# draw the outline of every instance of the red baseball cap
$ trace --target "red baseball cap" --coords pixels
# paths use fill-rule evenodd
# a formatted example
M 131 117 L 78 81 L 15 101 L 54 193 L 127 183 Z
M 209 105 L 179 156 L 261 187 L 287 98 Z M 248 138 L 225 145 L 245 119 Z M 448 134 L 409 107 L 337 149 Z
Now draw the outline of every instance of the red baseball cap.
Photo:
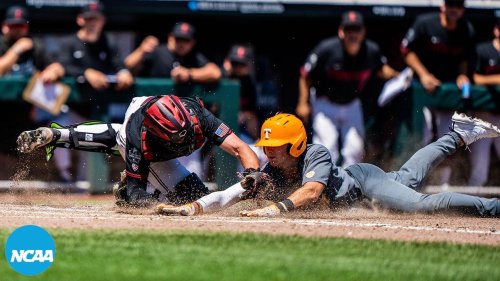
M 179 22 L 174 25 L 174 26 L 172 30 L 172 33 L 175 38 L 179 38 L 183 39 L 192 40 L 195 38 L 195 28 L 190 23 L 184 22 Z
M 12 6 L 11 8 L 10 6 L 6 12 L 5 18 L 3 23 L 7 25 L 26 24 L 28 24 L 28 16 L 27 11 L 24 7 L 18 6 Z
M 344 13 L 343 12 L 340 25 L 343 27 L 354 26 L 358 27 L 362 27 L 364 26 L 364 22 L 363 17 L 359 12 L 355 11 L 348 11 Z

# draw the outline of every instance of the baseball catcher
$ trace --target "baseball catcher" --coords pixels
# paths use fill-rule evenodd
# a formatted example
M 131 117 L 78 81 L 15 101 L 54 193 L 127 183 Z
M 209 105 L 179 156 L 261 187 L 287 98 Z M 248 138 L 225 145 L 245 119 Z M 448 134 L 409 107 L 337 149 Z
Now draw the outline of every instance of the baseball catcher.
M 216 211 L 242 200 L 256 195 L 248 192 L 246 184 L 262 189 L 271 191 L 275 203 L 260 209 L 239 212 L 241 216 L 258 217 L 270 217 L 292 211 L 296 208 L 307 206 L 317 201 L 321 197 L 325 197 L 332 208 L 348 205 L 363 198 L 375 199 L 382 205 L 390 209 L 408 212 L 432 212 L 452 209 L 484 216 L 500 216 L 500 202 L 497 198 L 489 199 L 451 192 L 434 194 L 424 194 L 417 192 L 426 177 L 441 161 L 461 147 L 467 146 L 480 139 L 500 137 L 500 130 L 495 126 L 482 120 L 455 113 L 453 117 L 451 131 L 439 139 L 416 152 L 403 166 L 400 170 L 386 173 L 374 165 L 363 163 L 351 165 L 345 169 L 334 165 L 328 151 L 324 146 L 316 144 L 306 144 L 306 133 L 302 122 L 295 116 L 288 114 L 278 114 L 266 120 L 262 126 L 260 139 L 256 145 L 262 147 L 269 161 L 262 171 L 246 176 L 243 181 L 223 191 L 214 192 L 191 203 L 178 207 L 159 205 L 158 210 L 162 214 L 193 215 Z M 266 183 L 269 178 L 272 182 L 270 185 Z M 291 190 L 285 189 L 292 186 Z
M 258 158 L 248 145 L 239 139 L 230 128 L 204 107 L 202 101 L 198 98 L 165 95 L 134 98 L 127 109 L 123 124 L 109 124 L 101 122 L 88 122 L 65 127 L 53 123 L 50 128 L 44 127 L 21 133 L 17 141 L 19 152 L 27 153 L 44 146 L 49 160 L 54 149 L 60 147 L 90 151 L 120 154 L 126 163 L 125 176 L 115 192 L 117 203 L 126 203 L 136 206 L 145 207 L 158 200 L 179 204 L 189 202 L 208 194 L 208 189 L 197 175 L 188 171 L 176 158 L 188 155 L 203 145 L 207 139 L 230 154 L 238 158 L 245 169 L 244 175 L 257 174 L 259 167 Z

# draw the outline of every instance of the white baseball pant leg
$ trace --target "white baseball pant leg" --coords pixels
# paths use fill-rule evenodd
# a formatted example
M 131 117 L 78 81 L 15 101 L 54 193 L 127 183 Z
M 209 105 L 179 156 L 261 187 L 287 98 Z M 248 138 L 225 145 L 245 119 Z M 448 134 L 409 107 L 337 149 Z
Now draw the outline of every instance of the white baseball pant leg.
M 473 143 L 470 146 L 471 153 L 469 155 L 470 166 L 471 165 L 469 178 L 468 185 L 473 186 L 483 186 L 487 182 L 488 178 L 489 171 L 490 165 L 491 146 L 494 145 L 497 157 L 500 157 L 500 138 L 486 138 Z M 500 125 L 500 114 L 495 114 L 488 112 L 474 112 L 473 116 L 489 122 L 495 125 Z
M 324 145 L 329 150 L 333 160 L 337 161 L 339 154 L 339 136 L 342 143 L 340 151 L 344 159 L 344 168 L 352 164 L 361 162 L 364 155 L 364 125 L 361 101 L 357 99 L 348 104 L 341 105 L 330 102 L 327 97 L 319 97 L 313 104 L 313 127 L 314 133 L 312 142 Z
M 451 125 L 451 120 L 454 112 L 452 111 L 432 109 L 432 112 L 435 119 L 436 128 L 437 136 L 442 136 L 448 132 L 449 132 Z M 451 177 L 452 171 L 452 167 L 449 165 L 441 165 L 441 169 L 439 177 L 440 177 L 440 185 L 448 185 Z

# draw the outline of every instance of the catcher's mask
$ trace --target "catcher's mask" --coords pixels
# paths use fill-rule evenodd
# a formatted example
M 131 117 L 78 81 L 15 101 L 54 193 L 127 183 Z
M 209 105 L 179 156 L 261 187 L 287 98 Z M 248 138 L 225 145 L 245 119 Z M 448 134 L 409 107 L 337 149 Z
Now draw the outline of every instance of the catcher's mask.
M 175 143 L 181 143 L 188 136 L 192 135 L 194 131 L 190 114 L 178 97 L 174 95 L 168 95 L 162 97 L 148 107 L 145 113 L 144 125 L 149 132 L 158 137 L 164 140 Z
M 286 144 L 290 144 L 289 154 L 294 157 L 298 157 L 303 153 L 306 148 L 306 144 L 307 138 L 304 126 L 300 119 L 293 115 L 280 113 L 265 120 L 261 128 L 261 135 L 260 139 L 256 144 L 256 146 L 265 147 L 277 147 Z

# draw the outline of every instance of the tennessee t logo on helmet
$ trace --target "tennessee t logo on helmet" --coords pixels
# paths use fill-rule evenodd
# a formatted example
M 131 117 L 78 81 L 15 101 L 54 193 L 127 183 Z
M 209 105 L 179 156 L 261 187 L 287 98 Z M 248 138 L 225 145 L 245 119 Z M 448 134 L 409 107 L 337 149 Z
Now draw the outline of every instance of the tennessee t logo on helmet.
M 290 155 L 294 157 L 298 157 L 305 151 L 307 138 L 304 126 L 300 119 L 293 115 L 281 113 L 267 119 L 262 126 L 261 131 L 261 138 L 256 144 L 256 146 L 265 147 L 278 147 L 287 144 L 291 145 L 289 152 Z M 272 132 L 272 138 L 269 136 Z
M 263 129 L 263 130 L 265 134 L 265 138 L 266 140 L 269 139 L 269 135 L 272 131 L 272 129 L 268 128 L 267 128 Z

